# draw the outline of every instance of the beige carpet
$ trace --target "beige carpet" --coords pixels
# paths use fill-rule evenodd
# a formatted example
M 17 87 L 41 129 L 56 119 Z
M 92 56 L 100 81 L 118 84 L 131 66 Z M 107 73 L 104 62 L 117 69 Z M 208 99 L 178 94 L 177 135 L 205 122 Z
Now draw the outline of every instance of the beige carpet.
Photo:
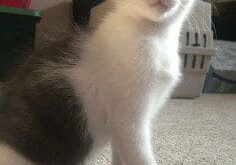
M 153 140 L 154 148 L 158 165 L 236 165 L 236 95 L 204 95 L 200 98 L 192 100 L 171 100 L 168 104 L 159 114 L 154 123 Z M 88 164 L 93 165 L 111 165 L 111 157 L 110 148 L 108 145 L 99 155 L 96 159 L 93 160 Z

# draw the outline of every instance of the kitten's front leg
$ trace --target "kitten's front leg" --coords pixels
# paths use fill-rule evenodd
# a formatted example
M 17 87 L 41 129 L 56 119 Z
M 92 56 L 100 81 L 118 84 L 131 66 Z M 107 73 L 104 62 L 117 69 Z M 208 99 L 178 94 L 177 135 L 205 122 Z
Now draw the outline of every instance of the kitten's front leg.
M 125 122 L 123 117 L 119 118 L 119 116 L 115 116 L 117 117 L 113 123 L 113 141 L 116 147 L 120 153 L 126 165 L 156 165 L 155 159 L 153 155 L 150 134 L 149 125 L 145 123 L 143 123 L 139 120 L 133 120 L 126 117 L 130 116 L 126 116 Z

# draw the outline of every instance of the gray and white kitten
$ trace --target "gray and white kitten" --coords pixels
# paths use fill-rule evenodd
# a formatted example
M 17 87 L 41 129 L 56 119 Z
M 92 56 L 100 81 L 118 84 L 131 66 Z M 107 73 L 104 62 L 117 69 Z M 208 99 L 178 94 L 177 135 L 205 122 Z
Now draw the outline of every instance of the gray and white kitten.
M 181 77 L 180 60 L 178 54 L 178 40 L 182 24 L 185 18 L 193 5 L 194 0 L 109 0 L 114 2 L 115 9 L 109 13 L 101 24 L 91 35 L 87 40 L 81 43 L 79 37 L 74 36 L 66 48 L 62 44 L 50 49 L 39 51 L 26 61 L 22 68 L 3 88 L 2 103 L 0 113 L 0 165 L 70 165 L 83 164 L 89 154 L 109 141 L 112 143 L 113 157 L 113 165 L 119 165 L 123 164 L 130 165 L 156 165 L 151 144 L 151 127 L 152 119 L 165 102 Z

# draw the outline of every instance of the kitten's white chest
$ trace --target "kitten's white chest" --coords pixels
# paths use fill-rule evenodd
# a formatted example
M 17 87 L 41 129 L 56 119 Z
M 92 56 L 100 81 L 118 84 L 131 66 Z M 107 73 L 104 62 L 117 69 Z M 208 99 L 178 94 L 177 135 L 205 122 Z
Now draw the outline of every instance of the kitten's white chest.
M 137 48 L 133 49 L 138 51 L 133 54 L 129 55 L 132 57 L 133 55 L 133 58 L 126 58 L 126 60 L 129 60 L 130 66 L 133 66 L 136 73 L 140 79 L 140 77 L 144 78 L 142 79 L 146 84 L 150 84 L 154 85 L 159 86 L 163 83 L 166 87 L 170 83 L 172 83 L 178 80 L 181 74 L 180 71 L 179 66 L 180 60 L 177 51 L 177 46 L 175 45 L 170 45 L 169 41 L 167 40 L 148 39 L 142 43 L 137 46 Z
M 159 98 L 163 95 L 168 95 L 168 93 L 178 81 L 180 75 L 179 66 L 179 58 L 176 51 L 170 51 L 166 45 L 162 43 L 157 45 L 157 42 L 149 41 L 144 43 L 133 44 L 129 46 L 120 45 L 116 45 L 117 50 L 120 50 L 119 46 L 123 46 L 122 51 L 115 51 L 110 57 L 110 53 L 105 59 L 102 60 L 102 64 L 98 67 L 102 67 L 102 69 L 96 69 L 102 71 L 102 76 L 105 76 L 101 79 L 104 86 L 104 80 L 106 80 L 106 84 L 109 88 L 113 98 L 118 102 L 125 99 L 132 98 L 137 100 L 141 97 L 148 97 L 153 94 L 153 96 L 158 96 Z M 111 46 L 113 49 L 116 46 Z M 155 101 L 159 101 L 156 98 Z M 109 52 L 114 52 L 113 50 Z

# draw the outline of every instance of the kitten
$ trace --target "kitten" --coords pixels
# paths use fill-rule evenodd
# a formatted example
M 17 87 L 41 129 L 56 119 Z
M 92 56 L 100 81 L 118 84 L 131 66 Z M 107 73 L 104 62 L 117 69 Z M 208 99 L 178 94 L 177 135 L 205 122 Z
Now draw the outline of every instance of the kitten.
M 74 36 L 66 47 L 60 43 L 51 48 L 36 52 L 32 57 L 28 59 L 22 68 L 9 82 L 5 83 L 2 96 L 3 102 L 0 112 L 0 165 L 12 161 L 14 165 L 34 164 L 39 165 L 71 165 L 82 164 L 88 155 L 108 141 L 112 142 L 113 158 L 113 165 L 119 165 L 123 164 L 130 165 L 156 165 L 151 144 L 151 125 L 152 119 L 165 102 L 180 79 L 180 60 L 178 54 L 178 40 L 181 27 L 184 20 L 193 5 L 194 0 L 112 0 L 115 7 L 113 11 L 109 13 L 99 27 L 82 44 L 78 36 Z

